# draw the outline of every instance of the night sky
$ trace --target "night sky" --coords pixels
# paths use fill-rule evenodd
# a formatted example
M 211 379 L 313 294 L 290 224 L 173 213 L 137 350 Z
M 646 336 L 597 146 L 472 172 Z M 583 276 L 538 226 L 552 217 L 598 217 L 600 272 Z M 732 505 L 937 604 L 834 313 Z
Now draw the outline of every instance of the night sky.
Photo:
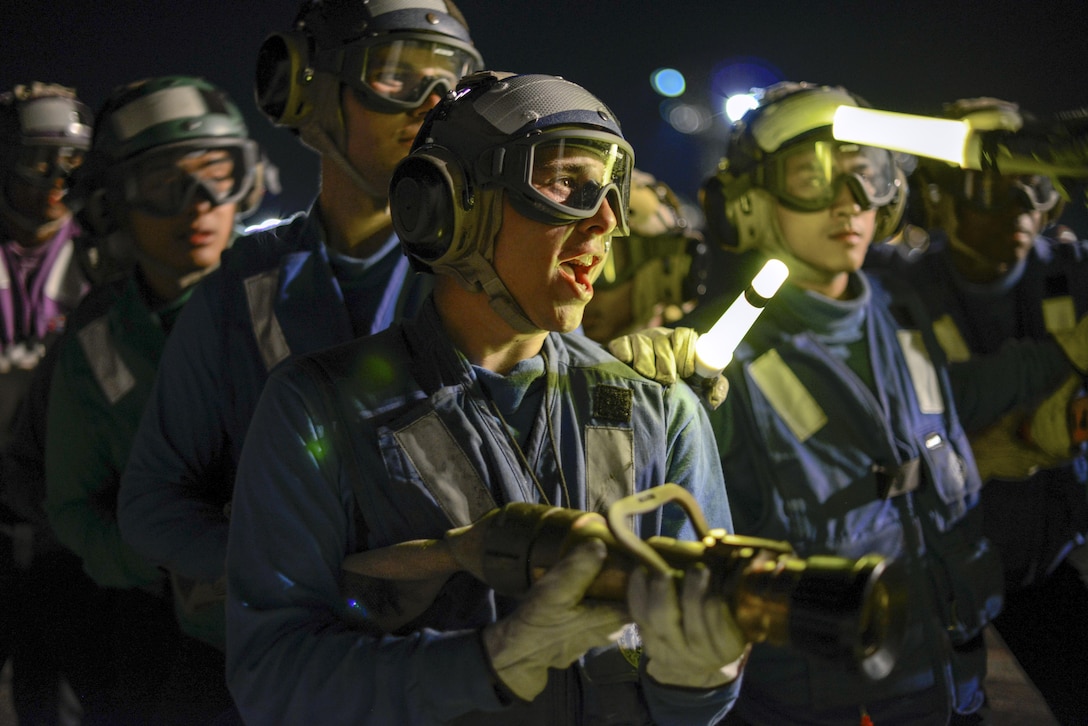
M 882 108 L 921 113 L 934 113 L 944 101 L 985 94 L 1015 101 L 1042 116 L 1088 104 L 1084 79 L 1088 61 L 1088 4 L 1080 0 L 1039 0 L 1032 2 L 943 0 L 857 1 L 713 0 L 460 0 L 478 45 L 491 69 L 559 74 L 588 88 L 614 109 L 635 149 L 637 165 L 669 182 L 680 193 L 691 198 L 720 155 L 727 128 L 720 115 L 702 134 L 682 135 L 664 122 L 648 79 L 655 69 L 667 66 L 683 71 L 689 82 L 683 101 L 710 107 L 715 93 L 710 78 L 717 68 L 746 66 L 780 78 L 842 85 Z M 4 0 L 0 9 L 0 89 L 35 79 L 74 86 L 83 100 L 96 108 L 114 86 L 147 76 L 178 73 L 204 76 L 229 91 L 246 115 L 252 132 L 282 171 L 285 187 L 279 203 L 285 213 L 306 206 L 316 189 L 317 159 L 287 131 L 273 128 L 254 107 L 252 85 L 256 51 L 267 34 L 288 29 L 299 4 L 296 0 L 103 0 L 94 3 L 83 0 Z

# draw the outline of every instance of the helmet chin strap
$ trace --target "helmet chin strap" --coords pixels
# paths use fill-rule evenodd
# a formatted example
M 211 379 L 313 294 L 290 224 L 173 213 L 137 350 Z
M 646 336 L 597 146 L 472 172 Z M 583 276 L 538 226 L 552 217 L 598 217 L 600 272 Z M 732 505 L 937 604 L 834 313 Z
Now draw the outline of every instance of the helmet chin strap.
M 487 189 L 478 192 L 478 208 L 471 214 L 465 216 L 464 228 L 451 246 L 451 253 L 433 263 L 432 268 L 437 274 L 448 274 L 455 278 L 462 287 L 470 291 L 486 293 L 491 308 L 509 325 L 520 334 L 536 334 L 545 332 L 529 318 L 499 277 L 492 263 L 496 239 L 502 224 L 503 206 L 503 191 Z
M 388 199 L 388 186 L 380 186 L 366 179 L 356 166 L 346 156 L 347 135 L 341 103 L 342 84 L 337 77 L 328 73 L 317 72 L 312 82 L 311 95 L 315 110 L 298 130 L 302 140 L 321 155 L 323 160 L 328 157 L 343 171 L 357 188 L 374 199 Z
M 789 247 L 775 213 L 775 199 L 771 194 L 760 188 L 751 188 L 739 198 L 728 203 L 727 214 L 731 222 L 740 232 L 738 252 L 753 248 L 759 249 L 765 256 L 777 258 L 784 262 L 790 271 L 791 278 L 794 282 L 817 279 L 825 273 L 795 256 Z M 752 217 L 750 221 L 742 220 L 741 215 Z

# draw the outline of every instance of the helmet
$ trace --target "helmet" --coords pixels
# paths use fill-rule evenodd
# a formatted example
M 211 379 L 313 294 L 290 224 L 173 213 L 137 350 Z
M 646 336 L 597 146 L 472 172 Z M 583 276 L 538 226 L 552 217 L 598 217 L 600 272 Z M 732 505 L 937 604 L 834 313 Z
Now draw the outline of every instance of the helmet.
M 451 0 L 308 0 L 302 4 L 291 32 L 273 34 L 264 41 L 258 55 L 255 92 L 258 105 L 274 124 L 298 128 L 315 109 L 314 82 L 316 73 L 330 74 L 354 90 L 362 103 L 374 110 L 391 113 L 418 108 L 433 92 L 446 93 L 462 76 L 481 67 L 483 62 L 469 35 L 467 22 Z M 437 71 L 432 77 L 418 74 L 419 67 Z
M 29 85 L 16 85 L 11 91 L 0 94 L 0 211 L 8 222 L 26 231 L 50 235 L 68 219 L 68 215 L 45 224 L 18 211 L 9 204 L 8 185 L 13 181 L 41 189 L 49 189 L 62 179 L 67 183 L 72 174 L 83 162 L 85 153 L 90 144 L 92 126 L 90 109 L 78 100 L 73 89 L 60 85 L 35 82 Z M 67 201 L 70 210 L 74 203 Z
M 159 217 L 179 214 L 188 206 L 194 194 L 202 193 L 216 205 L 243 201 L 242 213 L 260 202 L 252 197 L 259 155 L 257 143 L 250 139 L 241 113 L 225 92 L 203 79 L 186 76 L 165 76 L 138 81 L 115 89 L 98 112 L 93 142 L 80 183 L 82 196 L 100 202 L 108 195 L 110 209 L 122 204 Z M 179 174 L 174 160 L 180 154 L 206 150 L 226 151 L 223 163 L 215 166 L 214 173 Z M 92 227 L 101 227 L 106 210 L 99 206 L 87 210 L 100 218 L 92 219 Z
M 775 202 L 797 211 L 809 212 L 828 208 L 844 184 L 864 208 L 878 208 L 877 241 L 891 237 L 900 225 L 906 198 L 906 178 L 894 154 L 888 150 L 835 141 L 830 132 L 834 113 L 841 106 L 869 106 L 866 102 L 842 88 L 784 81 L 767 89 L 757 107 L 747 113 L 733 129 L 725 158 L 720 163 L 718 172 L 703 187 L 703 201 L 708 229 L 724 246 L 740 251 L 751 247 L 774 248 L 773 241 L 765 237 L 770 233 L 778 234 L 777 227 L 768 216 Z
M 1063 208 L 1060 194 L 1050 177 L 1039 175 L 1003 175 L 998 172 L 963 169 L 933 159 L 921 159 L 914 176 L 917 188 L 926 195 L 922 200 L 926 215 L 926 226 L 946 226 L 947 220 L 941 220 L 936 208 L 942 194 L 950 196 L 955 204 L 967 205 L 981 212 L 990 212 L 1012 207 L 1043 213 L 1044 226 L 1057 220 Z M 1024 112 L 1014 103 L 990 97 L 980 97 L 958 100 L 945 105 L 942 116 L 948 118 L 968 121 L 973 129 L 986 131 L 991 130 L 1018 131 L 1028 122 L 1035 122 L 1034 117 Z
M 64 86 L 35 82 L 29 86 L 18 85 L 11 91 L 0 94 L 0 156 L 3 170 L 9 172 L 25 147 L 68 148 L 85 152 L 90 146 L 92 130 L 90 109 L 76 98 L 74 90 Z
M 610 108 L 583 88 L 556 76 L 482 72 L 467 77 L 427 115 L 409 155 L 396 166 L 390 186 L 390 208 L 393 225 L 416 269 L 452 273 L 466 288 L 489 291 L 502 287 L 491 264 L 494 241 L 500 224 L 503 197 L 523 216 L 547 224 L 562 225 L 593 217 L 607 198 L 617 218 L 617 234 L 626 235 L 633 155 Z M 564 158 L 588 156 L 595 161 L 579 165 L 580 179 L 564 178 L 554 191 L 544 192 L 538 175 L 544 171 L 552 173 Z M 503 288 L 499 297 L 509 297 Z

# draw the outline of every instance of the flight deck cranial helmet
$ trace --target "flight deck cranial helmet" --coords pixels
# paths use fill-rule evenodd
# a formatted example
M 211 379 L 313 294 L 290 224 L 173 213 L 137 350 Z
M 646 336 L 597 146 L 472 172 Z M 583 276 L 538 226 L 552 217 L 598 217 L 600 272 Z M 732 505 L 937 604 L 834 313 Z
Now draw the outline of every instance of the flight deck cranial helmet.
M 969 207 L 979 212 L 990 213 L 1013 209 L 1042 212 L 1042 227 L 1055 222 L 1063 210 L 1061 195 L 1049 177 L 1041 175 L 1003 175 L 996 171 L 982 171 L 959 168 L 936 160 L 922 159 L 911 180 L 918 188 L 926 213 L 926 226 L 943 228 L 953 238 L 955 230 L 955 209 Z M 968 121 L 973 129 L 984 131 L 1017 131 L 1035 119 L 1014 103 L 990 97 L 959 99 L 944 106 L 943 115 L 948 118 Z
M 36 82 L 28 85 L 17 85 L 10 91 L 0 94 L 0 210 L 8 221 L 28 232 L 36 232 L 42 235 L 57 229 L 67 220 L 68 216 L 44 223 L 12 208 L 9 199 L 9 184 L 18 183 L 40 189 L 53 188 L 60 179 L 67 185 L 73 172 L 81 165 L 91 141 L 92 127 L 92 114 L 89 108 L 78 100 L 73 89 L 61 85 Z
M 182 214 L 198 195 L 217 205 L 239 202 L 241 214 L 260 201 L 252 197 L 258 165 L 259 148 L 250 137 L 241 113 L 225 92 L 204 79 L 187 76 L 165 76 L 138 81 L 115 89 L 99 111 L 92 145 L 79 183 L 88 206 L 86 215 L 99 234 L 108 233 L 119 224 L 122 209 L 136 209 L 151 216 L 168 217 Z M 190 174 L 179 169 L 175 161 L 181 156 L 212 150 L 227 152 L 221 162 Z
M 363 106 L 382 113 L 409 112 L 422 106 L 432 94 L 445 95 L 463 76 L 482 67 L 482 60 L 470 37 L 467 22 L 452 0 L 305 0 L 290 32 L 273 34 L 264 41 L 258 55 L 255 90 L 257 105 L 274 124 L 296 130 L 306 144 L 334 160 L 365 193 L 384 196 L 388 189 L 376 189 L 360 175 L 347 158 L 346 128 L 340 102 L 341 86 L 348 87 Z
M 97 113 L 93 141 L 77 183 L 77 192 L 83 202 L 80 220 L 91 233 L 79 241 L 79 251 L 90 274 L 99 279 L 125 274 L 138 250 L 125 228 L 129 209 L 157 217 L 173 217 L 185 213 L 196 200 L 206 200 L 214 206 L 237 203 L 236 216 L 243 216 L 260 205 L 262 187 L 257 180 L 260 165 L 258 144 L 250 138 L 241 113 L 225 92 L 202 78 L 187 76 L 165 76 L 140 80 L 114 89 Z M 199 163 L 199 167 L 186 171 L 186 165 Z
M 466 289 L 487 292 L 493 307 L 514 327 L 523 332 L 537 331 L 498 278 L 493 266 L 495 238 L 501 225 L 504 196 L 515 211 L 532 220 L 553 225 L 567 225 L 595 216 L 606 199 L 617 220 L 617 235 L 626 236 L 633 154 L 611 109 L 581 86 L 556 76 L 481 72 L 467 77 L 428 114 L 409 155 L 397 165 L 390 187 L 390 204 L 393 226 L 416 269 L 452 274 Z M 562 171 L 562 182 L 545 192 L 544 185 Z
M 829 208 L 845 184 L 863 209 L 877 208 L 876 243 L 892 236 L 901 223 L 906 197 L 906 179 L 893 153 L 885 149 L 835 141 L 830 129 L 836 109 L 841 106 L 869 106 L 864 101 L 840 87 L 784 82 L 767 88 L 759 105 L 745 115 L 732 131 L 726 154 L 716 174 L 703 185 L 703 202 L 709 233 L 727 248 L 740 252 L 755 247 L 769 254 L 790 256 L 773 208 L 776 203 L 796 211 L 813 212 Z

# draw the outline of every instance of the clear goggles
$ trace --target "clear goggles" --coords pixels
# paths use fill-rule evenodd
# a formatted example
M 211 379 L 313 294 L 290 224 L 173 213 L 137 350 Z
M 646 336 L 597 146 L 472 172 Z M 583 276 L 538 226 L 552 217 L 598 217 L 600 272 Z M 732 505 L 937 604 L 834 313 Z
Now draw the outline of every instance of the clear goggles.
M 66 179 L 83 164 L 85 151 L 79 148 L 67 146 L 37 145 L 26 145 L 21 147 L 15 158 L 12 170 L 21 181 L 33 187 L 46 188 L 53 187 L 58 179 Z
M 231 145 L 196 148 L 190 146 L 145 154 L 127 163 L 119 170 L 127 204 L 140 211 L 157 217 L 168 217 L 180 215 L 199 199 L 206 199 L 214 206 L 238 202 L 251 192 L 254 184 L 256 164 L 256 143 L 250 140 L 239 140 Z
M 866 209 L 885 206 L 894 199 L 899 189 L 896 164 L 892 152 L 880 148 L 833 141 L 816 141 L 794 145 L 772 155 L 765 164 L 763 186 L 786 206 L 799 211 L 809 212 L 822 210 L 831 206 L 843 185 L 847 186 L 860 205 Z
M 351 45 L 343 50 L 343 64 L 339 77 L 360 95 L 364 105 L 386 112 L 396 112 L 416 109 L 424 103 L 431 94 L 442 96 L 455 87 L 461 77 L 476 70 L 482 63 L 481 57 L 472 45 L 459 43 L 450 39 L 439 42 L 421 37 L 408 37 L 400 39 L 368 38 Z
M 615 134 L 579 128 L 562 130 L 552 130 L 507 143 L 490 151 L 490 163 L 481 163 L 480 179 L 482 183 L 496 183 L 511 192 L 508 197 L 514 207 L 526 217 L 548 224 L 563 225 L 594 217 L 607 197 L 617 222 L 616 236 L 629 235 L 627 219 L 633 163 L 633 152 L 629 144 Z M 488 175 L 488 169 L 498 171 Z
M 1049 177 L 1036 175 L 1007 176 L 992 172 L 965 170 L 962 174 L 962 185 L 955 190 L 959 199 L 979 211 L 986 213 L 1011 209 L 1020 209 L 1030 211 L 1048 212 L 1056 206 L 1060 199 L 1060 195 Z

